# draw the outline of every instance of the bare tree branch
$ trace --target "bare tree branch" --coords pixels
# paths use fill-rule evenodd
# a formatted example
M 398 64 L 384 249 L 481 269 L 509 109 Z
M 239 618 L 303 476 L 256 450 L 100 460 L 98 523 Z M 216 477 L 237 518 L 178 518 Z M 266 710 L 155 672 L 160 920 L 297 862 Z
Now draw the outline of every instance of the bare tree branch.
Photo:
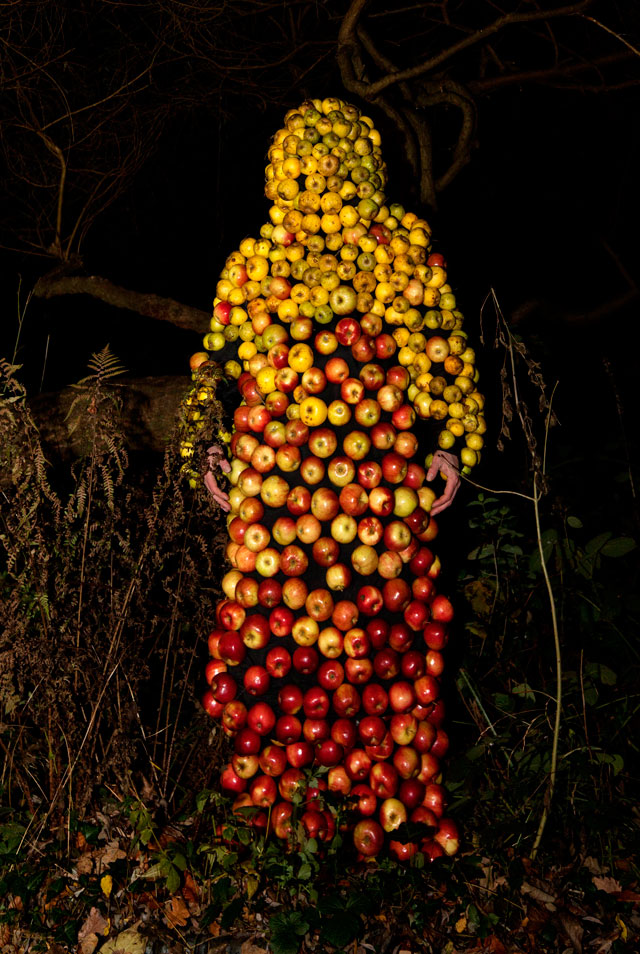
M 203 334 L 208 330 L 210 315 L 205 311 L 153 294 L 133 291 L 114 284 L 107 279 L 96 276 L 66 276 L 52 275 L 41 278 L 34 287 L 33 296 L 46 299 L 62 295 L 84 294 L 89 295 L 115 307 L 129 310 L 144 316 L 169 322 L 181 328 Z

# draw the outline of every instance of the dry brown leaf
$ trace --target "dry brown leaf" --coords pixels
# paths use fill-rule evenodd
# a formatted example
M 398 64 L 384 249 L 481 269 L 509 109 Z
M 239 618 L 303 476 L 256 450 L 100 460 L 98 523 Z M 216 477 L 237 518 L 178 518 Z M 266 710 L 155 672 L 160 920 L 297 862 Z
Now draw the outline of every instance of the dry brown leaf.
M 189 906 L 192 913 L 199 913 L 199 891 L 191 873 L 188 871 L 184 871 L 184 884 L 182 890 L 182 895 Z M 197 908 L 197 912 L 193 910 Z
M 103 867 L 107 867 L 115 861 L 126 857 L 126 852 L 121 849 L 118 840 L 112 840 L 102 849 L 96 853 L 96 857 L 100 862 Z
M 252 941 L 248 940 L 241 945 L 240 954 L 267 954 L 267 948 L 256 946 Z
M 109 923 L 102 914 L 96 907 L 91 907 L 89 914 L 78 933 L 78 941 L 82 941 L 88 934 L 93 933 L 98 935 L 108 933 Z
M 93 858 L 88 854 L 84 854 L 77 860 L 76 869 L 78 875 L 82 875 L 91 874 L 93 870 Z
M 178 926 L 182 927 L 188 922 L 190 914 L 185 902 L 179 897 L 173 896 L 164 904 L 165 912 L 165 916 L 168 924 L 172 927 Z
M 93 954 L 98 944 L 99 940 L 98 935 L 94 933 L 89 933 L 80 941 L 77 950 L 79 954 Z
M 529 896 L 534 900 L 543 903 L 550 910 L 555 910 L 555 897 L 547 892 L 530 884 L 527 882 L 523 882 L 521 886 L 521 893 Z
M 584 929 L 576 917 L 565 910 L 558 911 L 558 918 L 571 944 L 573 949 L 576 954 L 582 954 L 582 940 L 584 933 Z
M 100 949 L 100 954 L 144 954 L 147 944 L 146 938 L 142 937 L 138 932 L 139 922 L 106 942 Z
M 622 887 L 616 879 L 606 876 L 603 877 L 593 876 L 592 881 L 596 889 L 606 892 L 608 895 L 622 891 Z

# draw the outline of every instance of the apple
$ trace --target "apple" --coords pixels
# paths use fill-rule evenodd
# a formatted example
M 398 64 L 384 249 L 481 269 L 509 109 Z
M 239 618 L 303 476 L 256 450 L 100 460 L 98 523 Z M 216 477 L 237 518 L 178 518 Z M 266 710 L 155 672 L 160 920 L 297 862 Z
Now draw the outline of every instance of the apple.
M 406 476 L 408 465 L 407 460 L 399 454 L 394 451 L 390 451 L 383 456 L 381 463 L 382 471 L 384 480 L 391 484 L 401 484 Z
M 287 443 L 293 446 L 299 447 L 304 445 L 308 442 L 309 432 L 309 427 L 298 418 L 293 420 L 289 420 L 285 426 L 285 435 Z
M 333 458 L 328 467 L 328 477 L 332 484 L 343 488 L 352 482 L 355 476 L 356 470 L 354 462 L 348 457 L 344 456 L 338 456 Z
M 431 752 L 420 754 L 420 770 L 417 778 L 424 783 L 428 783 L 439 775 L 440 769 L 440 764 L 439 759 L 434 756 Z
M 377 571 L 380 577 L 386 580 L 393 580 L 401 574 L 403 567 L 403 562 L 400 553 L 393 551 L 384 551 L 379 557 Z
M 303 549 L 296 545 L 290 544 L 283 549 L 280 555 L 280 569 L 282 573 L 289 577 L 300 576 L 306 572 L 308 568 L 308 558 Z
M 369 774 L 369 785 L 376 796 L 383 799 L 394 797 L 398 789 L 399 784 L 397 771 L 393 765 L 384 761 L 378 761 L 373 764 Z
M 244 727 L 239 729 L 234 739 L 234 750 L 236 754 L 243 755 L 255 755 L 260 752 L 261 744 L 261 736 L 254 730 L 248 727 Z
M 390 488 L 383 486 L 376 486 L 370 491 L 368 501 L 369 507 L 374 515 L 379 516 L 389 516 L 393 510 L 395 501 L 393 492 Z
M 376 587 L 372 585 L 365 585 L 359 588 L 356 601 L 359 610 L 366 616 L 374 616 L 382 610 L 384 603 L 382 592 Z M 376 567 L 378 563 L 378 559 L 376 554 Z
M 315 756 L 317 763 L 325 767 L 330 767 L 338 765 L 344 757 L 344 750 L 342 746 L 330 737 L 323 739 L 317 744 Z
M 354 430 L 346 435 L 343 440 L 342 445 L 344 453 L 353 460 L 359 461 L 364 459 L 369 452 L 371 445 L 371 441 L 368 435 L 364 431 Z M 383 473 L 384 471 L 384 458 L 383 460 Z
M 302 727 L 304 740 L 316 746 L 320 742 L 330 737 L 330 727 L 328 721 L 323 718 L 306 718 L 303 723 Z
M 366 460 L 359 463 L 357 469 L 357 481 L 363 487 L 368 490 L 372 489 L 380 484 L 382 477 L 382 469 L 380 465 L 377 461 L 368 461 Z
M 378 553 L 374 548 L 365 544 L 360 544 L 351 552 L 351 562 L 355 572 L 361 576 L 368 576 L 372 574 L 376 571 L 378 564 Z
M 381 825 L 372 818 L 364 818 L 356 824 L 353 833 L 353 841 L 356 849 L 363 857 L 372 857 L 378 854 L 382 848 L 384 843 L 384 831 Z
M 235 679 L 226 672 L 223 672 L 214 677 L 210 685 L 211 692 L 216 702 L 223 704 L 223 705 L 235 698 L 237 694 L 237 684 Z
M 408 626 L 415 632 L 422 631 L 429 618 L 429 608 L 427 604 L 418 598 L 410 601 L 408 605 L 403 612 L 403 617 Z
M 286 769 L 279 778 L 278 783 L 278 790 L 281 798 L 291 803 L 298 796 L 302 796 L 306 785 L 306 777 L 299 767 L 293 766 L 291 762 L 289 749 L 298 748 L 300 747 L 292 745 L 286 747 L 285 751 L 288 761 L 292 767 Z M 313 751 L 310 745 L 311 757 L 313 757 Z M 308 743 L 301 743 L 302 746 L 308 746 Z
M 403 550 L 410 545 L 412 538 L 412 533 L 408 526 L 401 520 L 391 520 L 385 525 L 383 533 L 383 542 L 388 551 L 398 552 Z
M 285 749 L 275 744 L 269 744 L 263 748 L 259 756 L 259 765 L 262 772 L 267 776 L 276 777 L 281 775 L 287 767 L 287 759 Z
M 276 454 L 276 464 L 280 470 L 286 473 L 292 473 L 300 467 L 301 459 L 300 447 L 287 443 L 277 449 Z M 243 480 L 244 472 L 239 483 L 244 492 L 246 492 Z
M 389 703 L 389 697 L 383 686 L 377 683 L 371 683 L 366 685 L 362 692 L 362 705 L 365 712 L 370 715 L 381 715 L 387 710 Z
M 277 837 L 283 840 L 289 840 L 293 829 L 292 813 L 293 815 L 293 807 L 287 800 L 274 805 L 271 811 L 269 822 L 271 828 Z
M 346 750 L 352 749 L 356 742 L 357 738 L 357 731 L 353 720 L 345 718 L 339 718 L 332 723 L 331 728 L 331 738 L 342 746 Z
M 349 365 L 342 357 L 334 356 L 326 362 L 324 370 L 327 380 L 332 383 L 341 383 L 349 377 Z
M 266 735 L 270 734 L 274 727 L 276 722 L 276 717 L 271 707 L 265 702 L 257 702 L 247 711 L 247 725 L 260 735 Z
M 271 776 L 265 775 L 257 775 L 251 782 L 249 786 L 249 791 L 253 804 L 259 807 L 268 808 L 274 804 L 278 794 L 276 782 Z
M 280 637 L 288 635 L 291 633 L 295 618 L 292 610 L 285 606 L 277 606 L 271 612 L 269 618 L 269 626 L 271 631 L 275 636 Z M 271 653 L 276 650 L 270 650 Z
M 360 721 L 358 725 L 358 734 L 363 743 L 367 746 L 375 746 L 381 743 L 386 733 L 386 727 L 384 721 L 378 715 L 365 715 Z
M 319 633 L 319 629 L 318 622 L 309 616 L 299 616 L 294 622 L 292 629 L 292 637 L 299 647 L 309 647 L 316 643 Z
M 358 378 L 348 377 L 341 380 L 340 393 L 340 397 L 347 405 L 356 405 L 364 398 L 365 390 L 364 384 Z
M 329 770 L 327 777 L 328 790 L 332 792 L 336 792 L 344 796 L 349 795 L 352 787 L 352 783 L 343 765 L 334 765 Z
M 340 544 L 345 545 L 351 543 L 357 535 L 357 522 L 353 517 L 345 513 L 338 513 L 331 522 L 330 531 L 333 538 Z
M 263 580 L 258 584 L 257 598 L 260 605 L 266 608 L 270 609 L 280 604 L 282 597 L 282 585 L 276 580 L 272 578 Z
M 370 428 L 379 422 L 381 414 L 381 410 L 380 406 L 376 400 L 371 398 L 365 398 L 357 403 L 354 408 L 354 417 L 357 424 L 361 426 Z
M 271 475 L 263 481 L 260 493 L 261 500 L 268 506 L 273 508 L 280 509 L 285 506 L 290 487 L 287 481 L 279 475 Z
M 222 660 L 229 666 L 234 666 L 240 664 L 244 659 L 246 655 L 246 648 L 239 634 L 232 632 L 225 632 L 220 638 L 218 645 L 218 651 Z
M 361 704 L 360 696 L 355 686 L 345 682 L 334 691 L 332 699 L 332 707 L 338 717 L 353 718 L 359 711 Z
M 312 552 L 313 561 L 318 565 L 324 568 L 327 568 L 335 564 L 338 559 L 340 548 L 338 542 L 331 537 L 320 537 L 313 543 Z
M 308 443 L 308 448 L 312 455 L 322 459 L 325 459 L 333 455 L 337 447 L 337 438 L 335 434 L 331 429 L 324 427 L 312 428 Z
M 350 779 L 357 782 L 368 779 L 372 764 L 370 756 L 366 753 L 364 749 L 356 748 L 352 748 L 345 754 L 344 761 L 345 771 Z
M 207 714 L 214 718 L 220 718 L 224 708 L 223 704 L 215 700 L 213 694 L 209 689 L 203 693 L 200 701 L 203 708 Z
M 454 614 L 453 607 L 448 598 L 441 594 L 437 594 L 433 599 L 431 603 L 431 616 L 433 621 L 442 623 L 446 623 L 452 620 Z
M 393 831 L 407 821 L 407 811 L 405 806 L 400 799 L 394 797 L 384 798 L 379 810 L 379 819 L 383 829 L 387 832 Z
M 385 647 L 390 627 L 389 624 L 385 619 L 378 618 L 369 621 L 365 628 L 371 642 L 372 647 L 376 650 Z
M 285 426 L 283 422 L 275 420 L 271 420 L 266 426 L 263 435 L 264 442 L 271 447 L 276 449 L 286 443 Z M 282 392 L 271 392 L 280 394 Z
M 330 706 L 330 698 L 325 689 L 321 686 L 313 686 L 305 692 L 303 699 L 303 711 L 308 718 L 323 719 L 327 716 Z
M 317 679 L 320 687 L 324 689 L 333 690 L 340 686 L 344 681 L 345 674 L 343 665 L 336 659 L 328 659 L 320 665 L 317 671 Z
M 314 486 L 320 483 L 325 478 L 326 468 L 322 460 L 314 456 L 310 456 L 303 459 L 300 468 L 300 475 L 306 484 L 310 486 Z
M 282 584 L 282 600 L 286 607 L 293 611 L 301 609 L 305 604 L 308 593 L 308 588 L 304 580 L 297 577 L 290 577 Z
M 319 487 L 313 494 L 310 499 L 310 507 L 312 515 L 321 521 L 326 521 L 333 520 L 339 513 L 340 509 L 340 505 L 338 496 L 332 488 L 326 487 Z
M 248 695 L 255 696 L 259 696 L 263 695 L 268 691 L 271 680 L 271 676 L 265 667 L 258 665 L 252 665 L 244 672 L 243 682 L 244 688 Z
M 221 786 L 223 790 L 235 793 L 243 793 L 247 788 L 247 780 L 239 777 L 235 772 L 232 765 L 228 764 L 223 771 L 221 775 Z
M 373 674 L 373 665 L 370 659 L 366 658 L 348 658 L 345 663 L 345 673 L 347 680 L 353 684 L 360 685 L 364 684 L 370 680 Z
M 429 649 L 439 651 L 446 647 L 448 640 L 448 633 L 446 625 L 440 622 L 430 622 L 425 627 L 423 633 L 424 640 Z
M 418 650 L 409 650 L 401 656 L 401 667 L 403 676 L 408 679 L 415 680 L 421 677 L 425 673 L 427 668 L 425 656 Z
M 245 646 L 249 649 L 254 651 L 263 648 L 268 644 L 271 634 L 268 618 L 260 614 L 250 614 L 244 621 L 240 629 L 239 634 Z
M 398 577 L 393 579 L 387 579 L 382 588 L 383 597 L 386 609 L 390 612 L 395 613 L 403 611 L 410 601 L 411 591 L 408 583 L 403 579 Z
M 334 332 L 340 344 L 346 346 L 351 346 L 361 337 L 361 330 L 359 322 L 356 318 L 342 318 L 335 326 Z M 355 294 L 351 288 L 347 290 L 352 294 L 348 296 L 352 306 L 347 312 L 340 312 L 336 310 L 332 302 L 332 308 L 336 314 L 350 314 L 355 308 Z M 338 286 L 338 287 L 346 290 L 347 286 Z
M 385 680 L 394 678 L 400 672 L 400 656 L 393 648 L 385 647 L 379 650 L 375 655 L 373 659 L 373 664 L 375 673 L 378 677 Z
M 302 722 L 294 715 L 285 714 L 278 717 L 275 727 L 275 736 L 278 742 L 284 745 L 293 743 L 299 740 L 302 733 Z
M 349 483 L 342 487 L 338 500 L 343 512 L 351 516 L 361 516 L 367 510 L 368 504 L 368 495 L 364 488 L 357 483 Z
M 271 535 L 267 527 L 259 523 L 254 523 L 247 526 L 246 532 L 244 534 L 244 544 L 248 549 L 257 554 L 265 549 L 270 541 Z
M 399 746 L 407 746 L 411 744 L 416 737 L 418 726 L 418 721 L 411 713 L 403 712 L 394 712 L 389 725 L 389 731 L 394 742 Z
M 457 827 L 451 818 L 441 818 L 439 822 L 438 829 L 434 836 L 434 840 L 443 850 L 446 855 L 450 856 L 456 853 L 459 847 L 459 833 Z
M 256 775 L 259 768 L 259 761 L 257 755 L 234 754 L 231 763 L 233 770 L 238 777 L 244 779 L 249 779 Z
M 426 663 L 426 669 L 432 676 L 437 677 L 441 675 L 444 670 L 444 659 L 443 654 L 435 650 L 429 650 L 426 655 L 425 661 Z
M 373 446 L 378 450 L 389 451 L 393 448 L 396 440 L 396 431 L 390 422 L 381 421 L 371 429 L 371 438 Z
M 343 650 L 343 637 L 341 632 L 336 627 L 332 626 L 326 628 L 320 632 L 317 643 L 317 648 L 322 655 L 329 659 L 335 659 L 339 657 Z
M 440 693 L 440 688 L 438 680 L 434 677 L 427 673 L 414 682 L 415 695 L 418 702 L 423 705 L 427 705 L 437 699 Z
M 308 839 L 321 840 L 322 836 L 326 830 L 326 820 L 324 816 L 321 812 L 314 809 L 309 809 L 301 815 L 300 821 Z
M 411 745 L 398 746 L 393 753 L 393 764 L 401 779 L 409 779 L 417 777 L 421 770 L 421 757 Z
M 319 655 L 313 646 L 305 646 L 299 645 L 293 653 L 292 660 L 294 669 L 301 674 L 308 675 L 316 671 L 319 663 Z
M 286 750 L 287 758 L 291 766 L 296 769 L 301 769 L 312 764 L 314 759 L 314 746 L 305 740 L 300 740 L 286 746 Z
M 346 655 L 351 658 L 356 659 L 361 659 L 366 657 L 370 654 L 371 643 L 370 638 L 365 629 L 355 627 L 351 627 L 345 634 L 343 642 L 343 648 Z
M 412 743 L 417 752 L 421 754 L 429 752 L 437 735 L 437 730 L 435 726 L 426 720 L 422 720 L 418 722 L 417 730 Z
M 227 702 L 222 712 L 221 720 L 224 728 L 229 732 L 233 734 L 244 728 L 244 726 L 248 718 L 247 706 L 238 699 L 232 699 L 231 702 Z
M 384 369 L 380 364 L 374 363 L 368 363 L 363 365 L 359 372 L 359 378 L 364 385 L 366 390 L 373 391 L 377 391 L 385 384 L 385 374 Z

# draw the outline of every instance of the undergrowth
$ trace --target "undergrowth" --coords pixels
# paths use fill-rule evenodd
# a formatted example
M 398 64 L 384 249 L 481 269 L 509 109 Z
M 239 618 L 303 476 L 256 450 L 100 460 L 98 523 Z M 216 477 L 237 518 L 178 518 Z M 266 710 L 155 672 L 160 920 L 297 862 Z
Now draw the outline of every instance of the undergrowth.
M 139 471 L 128 459 L 121 427 L 117 360 L 106 350 L 95 356 L 69 413 L 91 436 L 91 451 L 65 472 L 48 465 L 15 367 L 0 364 L 0 745 L 4 754 L 0 816 L 0 942 L 18 949 L 27 936 L 33 949 L 96 951 L 217 950 L 233 938 L 279 954 L 320 951 L 408 949 L 413 952 L 590 950 L 600 954 L 633 950 L 638 895 L 638 647 L 639 591 L 634 538 L 613 519 L 603 526 L 602 511 L 571 503 L 555 470 L 553 436 L 545 465 L 546 431 L 532 443 L 537 420 L 550 421 L 548 404 L 529 414 L 508 370 L 503 376 L 505 410 L 532 426 L 526 438 L 531 472 L 511 493 L 501 488 L 467 490 L 463 553 L 458 552 L 458 629 L 448 655 L 451 752 L 446 775 L 452 814 L 464 829 L 461 853 L 428 866 L 420 853 L 405 867 L 390 861 L 348 865 L 341 827 L 330 845 L 308 838 L 291 851 L 269 832 L 258 832 L 216 792 L 226 744 L 196 703 L 205 639 L 218 597 L 222 550 L 219 519 L 204 493 L 193 492 L 181 476 L 183 461 L 170 449 L 157 475 Z M 205 447 L 196 449 L 190 469 L 206 469 Z M 212 402 L 202 432 L 212 433 L 218 408 Z M 528 383 L 538 395 L 537 365 L 528 364 Z M 510 358 L 527 361 L 526 351 L 513 341 Z M 531 506 L 538 492 L 539 531 Z M 556 624 L 548 608 L 552 589 Z

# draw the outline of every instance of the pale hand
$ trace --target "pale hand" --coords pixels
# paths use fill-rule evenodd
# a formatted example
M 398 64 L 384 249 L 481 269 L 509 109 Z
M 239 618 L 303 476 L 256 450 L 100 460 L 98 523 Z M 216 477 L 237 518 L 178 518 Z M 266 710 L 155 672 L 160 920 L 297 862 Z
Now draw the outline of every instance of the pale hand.
M 224 450 L 217 445 L 212 445 L 207 451 L 209 469 L 204 478 L 204 482 L 207 489 L 215 501 L 225 513 L 231 510 L 228 494 L 219 487 L 215 476 L 213 472 L 213 467 L 219 467 L 221 471 L 227 473 L 231 471 L 231 466 L 226 458 Z
M 431 508 L 430 514 L 434 516 L 448 508 L 452 503 L 460 485 L 459 466 L 458 458 L 453 454 L 439 450 L 435 454 L 426 476 L 427 481 L 433 480 L 441 472 L 446 478 L 446 486 L 443 494 L 435 500 Z

